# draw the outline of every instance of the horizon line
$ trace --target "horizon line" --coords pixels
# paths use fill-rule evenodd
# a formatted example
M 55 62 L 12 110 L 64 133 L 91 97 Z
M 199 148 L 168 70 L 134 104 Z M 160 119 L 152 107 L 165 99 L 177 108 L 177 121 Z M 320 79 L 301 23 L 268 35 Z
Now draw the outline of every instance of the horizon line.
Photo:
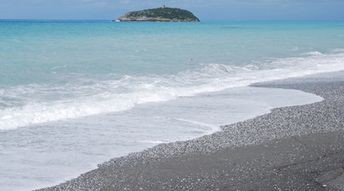
M 106 19 L 88 18 L 51 18 L 47 19 L 41 18 L 0 18 L 0 21 L 113 21 L 113 19 Z M 298 22 L 296 21 L 304 22 L 308 22 L 306 21 L 312 22 L 310 21 L 315 22 L 320 21 L 318 22 L 327 21 L 335 21 L 344 22 L 344 19 L 201 19 L 201 21 L 288 21 L 293 21 Z

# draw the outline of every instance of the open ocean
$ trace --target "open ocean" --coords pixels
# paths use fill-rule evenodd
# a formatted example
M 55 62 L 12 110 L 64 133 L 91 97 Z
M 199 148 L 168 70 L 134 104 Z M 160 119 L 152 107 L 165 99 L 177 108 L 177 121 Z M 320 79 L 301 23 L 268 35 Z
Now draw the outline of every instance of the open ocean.
M 111 158 L 142 150 L 160 143 L 190 139 L 220 130 L 219 126 L 251 118 L 268 112 L 275 107 L 310 103 L 322 100 L 318 97 L 298 91 L 247 87 L 252 83 L 296 77 L 325 72 L 344 70 L 344 22 L 243 22 L 159 23 L 118 23 L 106 21 L 21 21 L 1 20 L 0 25 L 0 187 L 2 191 L 19 190 L 26 190 L 52 185 L 76 176 Z

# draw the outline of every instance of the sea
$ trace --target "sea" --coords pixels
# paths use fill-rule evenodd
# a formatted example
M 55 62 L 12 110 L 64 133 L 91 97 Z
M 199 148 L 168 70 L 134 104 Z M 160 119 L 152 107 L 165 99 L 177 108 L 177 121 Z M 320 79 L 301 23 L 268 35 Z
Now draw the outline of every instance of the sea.
M 207 21 L 196 23 L 124 22 L 73 20 L 0 20 L 0 187 L 1 191 L 30 190 L 54 185 L 75 177 L 110 159 L 141 151 L 159 144 L 192 139 L 220 131 L 222 126 L 269 113 L 273 108 L 314 103 L 322 100 L 319 96 L 295 90 L 260 88 L 249 87 L 255 83 L 303 76 L 314 74 L 344 70 L 344 22 L 334 21 Z

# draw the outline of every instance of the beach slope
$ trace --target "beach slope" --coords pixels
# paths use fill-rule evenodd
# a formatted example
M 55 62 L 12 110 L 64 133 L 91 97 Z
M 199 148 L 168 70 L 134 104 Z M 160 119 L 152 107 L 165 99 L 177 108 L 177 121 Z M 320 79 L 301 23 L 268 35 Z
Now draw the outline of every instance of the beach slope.
M 275 109 L 270 113 L 253 119 L 223 127 L 223 131 L 193 140 L 182 142 L 163 144 L 139 153 L 134 153 L 125 157 L 114 159 L 101 165 L 97 169 L 84 174 L 77 178 L 54 187 L 42 189 L 47 191 L 54 190 L 136 190 L 158 191 L 166 190 L 261 190 L 344 190 L 344 84 L 343 73 L 260 84 L 255 86 L 273 87 L 295 89 L 316 94 L 323 97 L 324 101 L 308 105 L 279 108 Z

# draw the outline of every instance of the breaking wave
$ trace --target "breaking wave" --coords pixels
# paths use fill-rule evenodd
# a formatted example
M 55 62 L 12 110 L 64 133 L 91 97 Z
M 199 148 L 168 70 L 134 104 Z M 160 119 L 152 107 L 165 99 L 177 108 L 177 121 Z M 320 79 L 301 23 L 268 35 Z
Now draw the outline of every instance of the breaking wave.
M 301 55 L 303 56 L 279 59 L 275 59 L 252 65 L 247 65 L 242 67 L 219 64 L 210 64 L 204 65 L 196 70 L 181 72 L 175 75 L 135 76 L 124 76 L 118 79 L 101 81 L 97 81 L 87 80 L 58 86 L 44 85 L 37 85 L 19 86 L 0 89 L 0 130 L 5 130 L 53 121 L 77 118 L 105 113 L 129 110 L 139 104 L 172 100 L 182 96 L 193 96 L 200 93 L 220 91 L 229 88 L 247 86 L 253 83 L 282 79 L 293 77 L 299 77 L 311 74 L 344 70 L 344 51 L 337 50 L 331 53 L 325 54 L 318 52 L 312 52 Z

